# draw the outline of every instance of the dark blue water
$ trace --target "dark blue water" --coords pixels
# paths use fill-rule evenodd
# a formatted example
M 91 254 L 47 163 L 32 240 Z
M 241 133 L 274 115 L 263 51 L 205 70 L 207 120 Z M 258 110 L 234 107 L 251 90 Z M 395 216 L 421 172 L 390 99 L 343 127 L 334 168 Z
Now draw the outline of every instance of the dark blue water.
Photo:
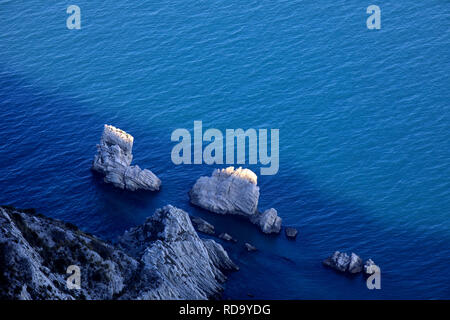
M 450 3 L 446 1 L 383 1 L 381 30 L 371 31 L 366 28 L 366 8 L 371 4 L 358 1 L 208 1 L 94 1 L 76 0 L 82 15 L 82 30 L 66 29 L 67 1 L 1 1 L 0 6 L 0 203 L 35 208 L 52 217 L 67 220 L 101 237 L 113 239 L 129 227 L 143 222 L 157 208 L 169 203 L 214 222 L 219 231 L 227 231 L 240 241 L 235 245 L 225 245 L 242 270 L 229 276 L 224 297 L 247 298 L 249 292 L 257 298 L 298 299 L 313 298 L 389 299 L 450 298 L 450 210 L 450 62 Z M 238 219 L 214 215 L 190 206 L 187 192 L 199 176 L 212 173 L 213 165 L 176 166 L 172 164 L 170 134 L 177 128 L 193 128 L 193 120 L 202 120 L 204 128 L 280 128 L 280 170 L 276 176 L 259 176 L 261 209 L 276 207 L 285 224 L 299 227 L 300 234 L 296 242 L 262 235 L 255 227 Z M 89 171 L 104 122 L 126 130 L 135 137 L 134 162 L 153 171 L 164 181 L 161 192 L 128 194 L 105 185 Z M 362 277 L 345 277 L 322 267 L 321 260 L 337 249 L 359 253 L 363 258 L 371 258 L 382 268 L 381 290 L 368 290 Z M 248 255 L 241 246 L 244 241 L 256 245 L 261 252 Z M 259 174 L 259 166 L 250 166 Z

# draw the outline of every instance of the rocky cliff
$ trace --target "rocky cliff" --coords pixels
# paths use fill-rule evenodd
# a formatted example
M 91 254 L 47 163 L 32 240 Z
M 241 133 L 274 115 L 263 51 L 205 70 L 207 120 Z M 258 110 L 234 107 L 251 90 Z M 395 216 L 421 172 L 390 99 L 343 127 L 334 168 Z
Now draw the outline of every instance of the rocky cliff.
M 211 240 L 201 240 L 194 230 L 187 213 L 171 205 L 158 210 L 141 225 L 126 232 L 115 246 L 81 231 L 74 225 L 45 217 L 30 210 L 20 210 L 10 207 L 0 207 L 0 299 L 205 299 L 218 297 L 222 289 L 220 284 L 226 280 L 224 270 L 238 270 L 222 246 Z M 67 268 L 74 265 L 80 268 L 80 289 L 70 289 L 67 285 Z
M 141 169 L 138 165 L 131 166 L 133 156 L 132 150 L 134 139 L 131 135 L 119 129 L 109 125 L 105 125 L 100 143 L 97 147 L 97 153 L 94 159 L 92 167 L 93 170 L 102 174 L 106 183 L 110 183 L 119 188 L 132 191 L 141 190 L 147 190 L 154 191 L 159 190 L 161 183 L 160 179 L 148 169 Z

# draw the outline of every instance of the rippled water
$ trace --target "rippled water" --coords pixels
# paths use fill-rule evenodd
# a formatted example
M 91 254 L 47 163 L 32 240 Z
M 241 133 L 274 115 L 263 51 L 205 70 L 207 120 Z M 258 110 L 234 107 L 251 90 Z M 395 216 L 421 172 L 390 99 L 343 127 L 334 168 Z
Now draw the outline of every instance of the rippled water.
M 97 3 L 81 0 L 73 1 L 81 8 L 82 30 L 66 29 L 66 1 L 47 2 L 31 0 L 0 2 L 0 142 L 0 203 L 36 208 L 47 215 L 75 223 L 87 231 L 112 239 L 129 227 L 141 223 L 159 207 L 169 203 L 206 218 L 239 240 L 237 245 L 224 244 L 241 268 L 226 284 L 225 297 L 248 298 L 248 292 L 259 298 L 285 299 L 308 298 L 350 299 L 450 298 L 450 276 L 446 269 L 450 253 L 450 108 L 449 103 L 450 3 L 446 1 L 383 1 L 381 31 L 370 31 L 365 26 L 367 2 L 338 0 L 319 3 L 300 1 L 149 1 L 131 2 L 120 0 Z M 214 167 L 206 165 L 174 166 L 170 159 L 172 131 L 177 128 L 193 128 L 193 120 L 202 120 L 205 128 L 280 128 L 280 170 L 276 176 L 260 176 L 260 208 L 276 207 L 285 224 L 299 227 L 300 233 L 296 242 L 262 235 L 255 227 L 238 219 L 214 215 L 190 206 L 187 192 L 199 176 L 209 174 Z M 110 123 L 135 135 L 134 162 L 153 171 L 164 181 L 160 193 L 125 193 L 106 186 L 89 170 L 104 123 Z M 337 249 L 357 253 L 378 263 L 382 269 L 381 291 L 368 290 L 362 277 L 345 277 L 322 267 L 321 260 Z M 249 254 L 241 247 L 244 241 L 258 246 L 260 253 Z

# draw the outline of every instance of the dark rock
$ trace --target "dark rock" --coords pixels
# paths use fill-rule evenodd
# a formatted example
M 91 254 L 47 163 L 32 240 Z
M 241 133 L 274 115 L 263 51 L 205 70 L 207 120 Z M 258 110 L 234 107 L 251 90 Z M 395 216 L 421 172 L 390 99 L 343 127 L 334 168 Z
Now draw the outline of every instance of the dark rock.
M 232 237 L 232 236 L 227 233 L 221 233 L 219 236 L 219 238 L 224 240 L 226 241 L 233 242 L 237 242 L 237 240 Z
M 191 217 L 191 220 L 193 224 L 197 231 L 207 234 L 212 235 L 216 234 L 215 233 L 215 228 L 213 225 L 206 221 L 200 218 L 196 217 Z
M 252 245 L 248 243 L 245 243 L 245 248 L 246 248 L 248 252 L 252 252 L 257 251 L 257 248 Z
M 220 214 L 232 214 L 241 215 L 249 217 L 256 213 L 259 196 L 259 188 L 257 185 L 257 177 L 251 170 L 239 168 L 235 170 L 233 166 L 225 169 L 215 169 L 211 177 L 200 177 L 192 188 L 189 193 L 191 203 L 210 211 Z
M 271 208 L 266 210 L 262 213 L 258 212 L 253 215 L 250 219 L 251 222 L 259 226 L 262 232 L 267 234 L 276 233 L 280 233 L 282 220 L 278 215 L 276 209 Z
M 204 244 L 208 251 L 210 259 L 211 259 L 216 267 L 222 270 L 227 270 L 238 271 L 239 267 L 229 258 L 227 253 L 221 245 L 216 242 L 212 240 L 203 240 Z M 227 279 L 225 278 L 223 281 Z
M 292 227 L 286 227 L 285 229 L 285 233 L 287 237 L 291 239 L 295 239 L 297 237 L 298 231 L 298 230 Z
M 257 184 L 257 175 L 248 169 L 229 167 L 225 169 L 217 169 L 213 171 L 212 176 L 203 176 L 198 179 L 192 188 L 189 193 L 191 203 L 212 212 L 225 215 L 226 214 L 244 216 L 261 229 L 265 233 L 280 233 L 282 219 L 278 216 L 277 211 L 273 208 L 260 212 L 258 211 L 259 191 Z

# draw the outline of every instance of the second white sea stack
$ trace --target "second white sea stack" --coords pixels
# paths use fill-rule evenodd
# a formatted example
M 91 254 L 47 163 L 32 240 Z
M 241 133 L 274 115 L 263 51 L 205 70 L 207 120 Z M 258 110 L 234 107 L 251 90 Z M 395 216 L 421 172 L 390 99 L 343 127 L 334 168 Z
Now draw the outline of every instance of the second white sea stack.
M 132 191 L 143 190 L 158 191 L 162 181 L 148 169 L 141 169 L 138 165 L 131 166 L 133 156 L 132 151 L 134 137 L 122 130 L 110 125 L 105 125 L 100 144 L 96 146 L 98 151 L 93 161 L 92 169 L 104 175 L 104 182 L 113 184 L 115 187 Z
M 258 212 L 259 189 L 257 185 L 257 177 L 255 173 L 248 169 L 229 167 L 225 169 L 215 169 L 211 177 L 204 176 L 199 178 L 189 193 L 191 203 L 212 212 L 220 214 L 231 214 L 245 216 L 253 223 L 259 226 L 264 233 L 278 233 L 281 229 L 281 218 L 277 216 L 277 211 L 272 208 L 262 213 Z

